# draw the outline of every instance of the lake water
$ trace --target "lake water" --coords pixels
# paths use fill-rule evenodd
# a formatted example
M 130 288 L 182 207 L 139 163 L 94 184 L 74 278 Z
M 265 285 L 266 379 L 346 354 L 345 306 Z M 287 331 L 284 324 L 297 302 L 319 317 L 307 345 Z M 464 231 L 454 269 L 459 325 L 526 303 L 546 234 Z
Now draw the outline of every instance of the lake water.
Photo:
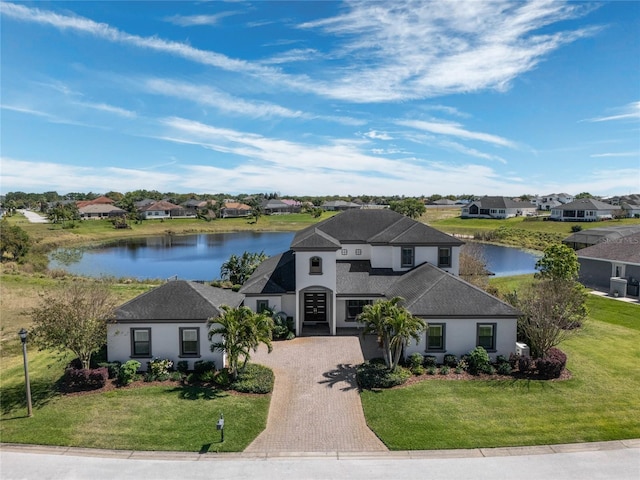
M 94 277 L 105 276 L 145 279 L 165 279 L 173 277 L 190 280 L 212 280 L 220 277 L 220 266 L 233 254 L 240 255 L 244 252 L 264 252 L 268 257 L 288 250 L 295 232 L 238 232 L 236 233 L 206 234 L 153 237 L 123 240 L 103 247 L 87 249 L 61 249 L 51 254 L 49 267 L 53 269 L 59 268 L 74 274 Z M 503 276 L 532 273 L 538 257 L 530 253 L 515 248 L 478 244 L 487 262 L 487 268 L 497 276 Z

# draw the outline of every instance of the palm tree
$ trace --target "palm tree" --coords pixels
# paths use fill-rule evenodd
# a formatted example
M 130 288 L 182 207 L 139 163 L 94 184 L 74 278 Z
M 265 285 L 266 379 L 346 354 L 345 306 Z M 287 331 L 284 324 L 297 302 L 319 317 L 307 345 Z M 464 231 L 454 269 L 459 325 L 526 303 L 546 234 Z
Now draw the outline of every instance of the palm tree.
M 222 335 L 222 340 L 211 344 L 211 351 L 221 351 L 227 354 L 229 372 L 236 380 L 239 372 L 243 370 L 250 358 L 251 349 L 255 352 L 261 343 L 266 345 L 270 354 L 272 350 L 271 338 L 272 340 L 273 320 L 268 315 L 255 313 L 247 306 L 233 307 L 222 305 L 223 314 L 219 317 L 209 319 L 210 330 L 208 339 L 212 340 L 217 335 Z M 240 365 L 241 358 L 243 363 Z
M 385 363 L 390 370 L 394 370 L 398 366 L 403 349 L 408 341 L 412 338 L 418 341 L 421 333 L 426 327 L 426 322 L 422 319 L 414 316 L 405 308 L 398 304 L 404 299 L 400 297 L 393 297 L 392 299 L 380 301 L 370 305 L 366 305 L 357 320 L 365 325 L 362 334 L 377 334 L 379 345 L 382 349 Z

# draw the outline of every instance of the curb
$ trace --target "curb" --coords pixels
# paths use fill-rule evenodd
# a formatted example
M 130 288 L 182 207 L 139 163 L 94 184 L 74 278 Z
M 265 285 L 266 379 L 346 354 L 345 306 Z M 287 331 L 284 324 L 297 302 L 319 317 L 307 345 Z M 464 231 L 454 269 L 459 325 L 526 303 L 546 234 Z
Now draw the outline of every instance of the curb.
M 279 452 L 249 453 L 240 452 L 220 453 L 201 453 L 193 452 L 117 450 L 23 444 L 0 443 L 0 451 L 35 454 L 141 460 L 192 461 L 248 460 L 278 460 L 310 458 L 316 459 L 353 460 L 380 459 L 442 459 L 517 456 L 543 455 L 630 449 L 640 449 L 640 438 L 614 441 L 586 443 L 531 446 L 440 450 L 418 450 L 375 452 L 342 451 L 313 452 Z

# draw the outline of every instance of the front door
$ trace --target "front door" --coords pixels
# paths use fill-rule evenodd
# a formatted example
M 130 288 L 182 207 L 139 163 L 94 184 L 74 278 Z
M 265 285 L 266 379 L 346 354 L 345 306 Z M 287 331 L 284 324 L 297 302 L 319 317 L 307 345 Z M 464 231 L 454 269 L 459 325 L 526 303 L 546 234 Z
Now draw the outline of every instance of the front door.
M 326 292 L 309 292 L 304 294 L 304 322 L 326 322 Z

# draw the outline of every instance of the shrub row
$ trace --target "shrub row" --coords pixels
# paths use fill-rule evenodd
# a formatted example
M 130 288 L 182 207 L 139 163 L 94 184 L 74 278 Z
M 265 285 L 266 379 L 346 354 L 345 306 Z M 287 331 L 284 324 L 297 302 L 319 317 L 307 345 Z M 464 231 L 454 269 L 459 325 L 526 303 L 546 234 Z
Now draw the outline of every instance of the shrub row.
M 411 377 L 411 372 L 406 368 L 402 367 L 398 367 L 394 370 L 389 370 L 383 362 L 377 361 L 370 361 L 358 365 L 356 369 L 356 376 L 359 387 L 363 389 L 390 388 L 405 383 L 407 379 Z
M 64 381 L 66 388 L 70 391 L 82 391 L 99 389 L 105 386 L 109 376 L 108 369 L 104 367 L 93 369 L 78 369 L 70 367 L 65 370 Z

